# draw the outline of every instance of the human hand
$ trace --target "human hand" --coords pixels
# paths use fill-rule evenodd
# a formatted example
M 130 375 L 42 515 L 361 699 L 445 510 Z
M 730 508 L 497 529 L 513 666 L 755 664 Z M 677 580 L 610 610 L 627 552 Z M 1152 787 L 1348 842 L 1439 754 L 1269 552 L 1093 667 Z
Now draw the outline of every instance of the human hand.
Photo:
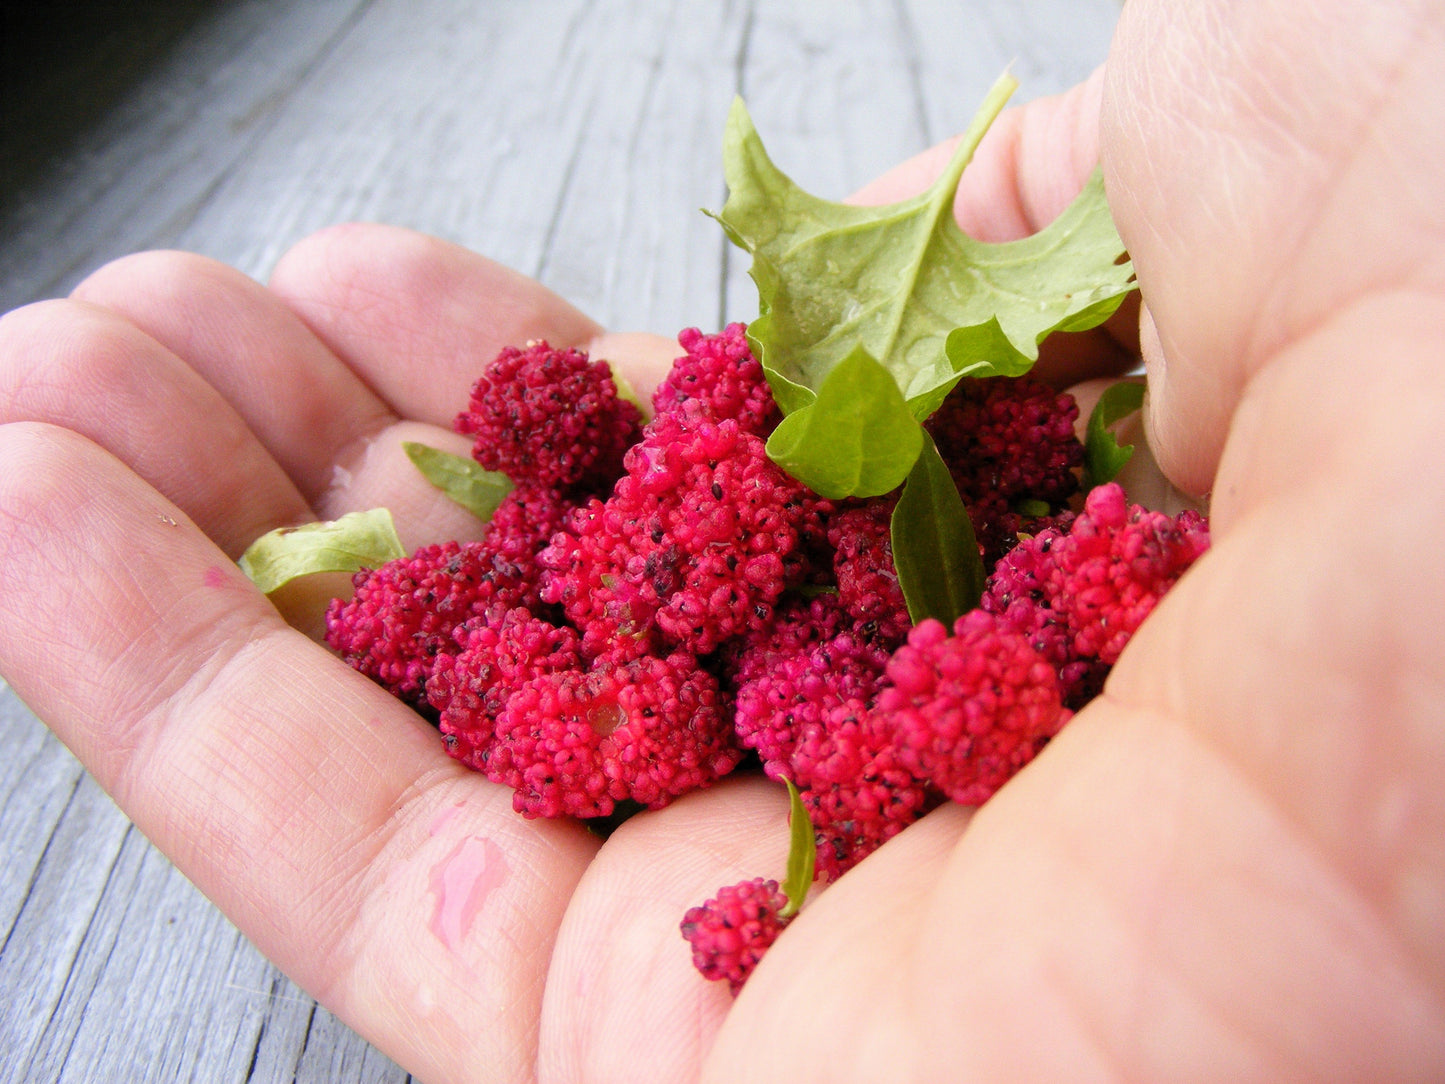
M 6 424 L 0 668 L 142 827 L 282 968 L 423 1079 L 490 1079 L 691 1077 L 710 1049 L 710 1079 L 911 1078 L 1347 1074 L 1383 1052 L 1424 1071 L 1440 1054 L 1439 948 L 1427 909 L 1439 892 L 1439 727 L 1426 682 L 1441 670 L 1428 645 L 1400 633 L 1440 598 L 1420 551 L 1440 502 L 1418 493 L 1430 429 L 1398 424 L 1407 407 L 1428 422 L 1432 377 L 1403 317 L 1390 319 L 1399 376 L 1362 404 L 1357 383 L 1318 381 L 1313 368 L 1352 358 L 1348 343 L 1291 332 L 1253 358 L 1251 397 L 1240 410 L 1231 396 L 1244 381 L 1177 390 L 1228 363 L 1193 344 L 1220 320 L 1250 326 L 1252 266 L 1235 258 L 1214 269 L 1240 291 L 1236 310 L 1189 309 L 1196 273 L 1175 271 L 1157 236 L 1230 237 L 1213 206 L 1144 185 L 1171 138 L 1126 142 L 1121 134 L 1170 114 L 1162 78 L 1120 97 L 1125 81 L 1142 78 L 1149 10 L 1134 0 L 1113 63 L 1107 158 L 1113 194 L 1169 359 L 1152 422 L 1162 457 L 1183 482 L 1214 481 L 1209 448 L 1229 447 L 1215 490 L 1216 546 L 1125 653 L 1109 691 L 975 818 L 949 806 L 910 829 L 817 898 L 789 929 L 736 1002 L 696 978 L 675 928 L 681 911 L 726 883 L 782 866 L 784 804 L 776 786 L 740 778 L 630 821 L 604 845 L 571 825 L 520 820 L 498 788 L 454 765 L 411 713 L 284 624 L 228 561 L 267 527 L 386 503 L 409 543 L 464 535 L 468 524 L 414 479 L 398 440 L 456 441 L 443 430 L 481 359 L 527 337 L 587 345 L 644 377 L 672 356 L 666 342 L 613 339 L 537 287 L 457 250 L 395 231 L 353 227 L 310 239 L 281 262 L 269 293 L 216 266 L 174 255 L 138 257 L 89 280 L 77 297 L 7 318 L 0 343 Z M 1023 112 L 1042 133 L 1058 118 L 1080 149 L 1009 169 L 1005 141 L 976 163 L 1004 183 L 964 194 L 964 219 L 1019 185 L 1036 226 L 1056 211 L 1091 161 L 1086 107 L 1072 130 L 1068 103 Z M 1270 300 L 1293 313 L 1331 269 L 1325 265 Z M 1418 537 L 1354 530 L 1388 509 Z M 1329 451 L 1342 430 L 1369 447 L 1368 466 Z M 1183 154 L 1167 174 L 1197 184 L 1195 157 Z M 1384 180 L 1423 187 L 1427 176 L 1403 171 Z M 1126 97 L 1155 104 L 1126 117 Z

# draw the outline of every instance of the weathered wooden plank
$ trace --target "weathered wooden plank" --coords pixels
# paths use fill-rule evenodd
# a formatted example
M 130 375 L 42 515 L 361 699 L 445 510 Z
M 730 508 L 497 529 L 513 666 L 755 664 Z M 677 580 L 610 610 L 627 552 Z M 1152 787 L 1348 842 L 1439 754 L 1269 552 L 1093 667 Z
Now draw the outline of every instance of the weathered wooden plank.
M 80 776 L 45 841 L 44 848 L 33 868 L 15 870 L 25 887 L 14 920 L 0 950 L 0 992 L 8 1008 L 0 1020 L 0 1051 L 4 1052 L 6 1074 L 15 1080 L 44 1079 L 44 1072 L 34 1064 L 54 1021 L 67 1018 L 67 1006 L 82 1006 L 85 1000 L 72 998 L 72 974 L 101 900 L 105 897 L 125 837 L 134 831 L 88 776 Z
M 9 939 L 32 888 L 60 820 L 71 803 L 85 773 L 78 763 L 50 733 L 36 724 L 32 716 L 7 687 L 0 683 L 0 746 L 6 753 L 0 760 L 0 840 L 4 840 L 4 877 L 0 879 L 0 955 Z
M 288 1080 L 304 1064 L 367 1066 L 368 1077 L 341 1075 L 334 1079 L 402 1079 L 403 1074 L 286 980 L 133 828 L 64 750 L 76 784 L 55 791 L 71 795 L 47 834 L 39 835 L 44 847 L 32 871 L 11 860 L 5 888 L 23 890 L 0 951 L 0 995 L 8 1009 L 0 1018 L 0 1081 L 121 1079 L 137 1081 L 281 1079 L 274 1071 L 285 1065 Z M 39 736 L 41 746 L 54 742 L 31 718 L 13 729 L 22 741 Z M 13 839 L 18 849 L 34 842 L 26 834 L 6 835 L 6 857 Z M 22 709 L 7 691 L 4 711 L 18 720 Z M 14 789 L 6 808 L 21 806 L 26 792 Z M 328 1068 L 308 1078 L 333 1079 Z
M 267 989 L 254 993 L 254 1008 L 260 1015 L 261 1029 L 250 1040 L 245 1075 L 235 1079 L 261 1082 L 294 1080 L 308 1082 L 338 1081 L 398 1084 L 409 1079 L 408 1074 L 354 1033 L 283 976 L 271 970 Z M 238 1051 L 243 1044 L 238 1037 Z
M 0 312 L 37 298 L 65 292 L 84 274 L 111 257 L 139 249 L 173 245 L 197 209 L 207 206 L 218 183 L 249 152 L 274 105 L 287 99 L 319 59 L 367 5 L 368 0 L 316 0 L 312 3 L 249 1 L 218 6 L 212 16 L 199 20 L 152 76 L 143 80 L 88 134 L 77 139 L 69 156 L 18 194 L 0 223 Z

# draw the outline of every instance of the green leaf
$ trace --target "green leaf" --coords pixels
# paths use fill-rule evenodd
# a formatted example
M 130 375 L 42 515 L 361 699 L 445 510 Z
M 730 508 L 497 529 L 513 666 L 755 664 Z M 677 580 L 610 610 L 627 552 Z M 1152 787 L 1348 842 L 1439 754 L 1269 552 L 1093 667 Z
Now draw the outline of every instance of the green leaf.
M 959 616 L 978 606 L 986 576 L 972 524 L 956 486 L 933 441 L 926 441 L 891 517 L 890 532 L 894 561 L 911 619 L 915 624 L 932 616 L 950 627 Z
M 240 569 L 265 593 L 269 594 L 296 577 L 323 572 L 354 572 L 362 568 L 374 568 L 407 554 L 397 535 L 390 512 L 384 508 L 346 514 L 336 520 L 273 530 L 261 536 L 248 547 L 239 560 Z
M 426 479 L 457 503 L 485 522 L 491 518 L 497 507 L 514 488 L 513 483 L 504 473 L 487 470 L 470 457 L 458 456 L 418 442 L 403 442 L 403 450 Z
M 1142 408 L 1146 384 L 1134 381 L 1121 381 L 1108 387 L 1097 401 L 1090 415 L 1086 430 L 1084 488 L 1088 489 L 1113 480 L 1133 456 L 1134 445 L 1119 445 L 1110 428 L 1124 418 Z
M 887 372 L 916 420 L 926 420 L 961 377 L 1024 373 L 1037 358 L 1039 342 L 1054 330 L 1081 330 L 1103 321 L 1134 287 L 1132 270 L 1110 216 L 1099 172 L 1055 223 L 1029 238 L 1003 244 L 978 243 L 965 235 L 954 222 L 953 203 L 959 179 L 983 136 L 1017 84 L 1006 75 L 995 84 L 947 167 L 926 192 L 895 204 L 869 207 L 828 202 L 802 191 L 770 161 L 741 101 L 735 101 L 726 126 L 724 161 L 730 195 L 717 218 L 730 238 L 753 256 L 750 273 L 758 289 L 760 314 L 747 330 L 781 410 L 788 416 L 812 405 L 832 371 L 861 347 Z
M 870 496 L 891 492 L 906 479 L 924 443 L 923 430 L 908 408 L 889 373 L 860 346 L 829 371 L 812 402 L 782 419 L 767 442 L 767 452 L 774 462 L 822 496 L 837 499 L 851 495 Z
M 790 780 L 784 780 L 790 796 L 790 846 L 782 891 L 788 901 L 778 916 L 787 920 L 799 911 L 813 882 L 816 862 L 816 842 L 815 831 L 797 788 Z
M 1115 312 L 1134 285 L 1132 264 L 1123 258 L 1124 250 L 1108 208 L 1101 170 L 1096 169 L 1077 197 L 1049 226 L 1031 236 L 1000 244 L 983 244 L 966 239 L 958 257 L 968 260 L 980 285 L 976 304 L 994 310 L 983 320 L 963 322 L 946 336 L 945 350 L 951 370 L 972 376 L 1023 375 L 1037 362 L 1039 344 L 1052 333 L 1081 331 L 1097 326 Z

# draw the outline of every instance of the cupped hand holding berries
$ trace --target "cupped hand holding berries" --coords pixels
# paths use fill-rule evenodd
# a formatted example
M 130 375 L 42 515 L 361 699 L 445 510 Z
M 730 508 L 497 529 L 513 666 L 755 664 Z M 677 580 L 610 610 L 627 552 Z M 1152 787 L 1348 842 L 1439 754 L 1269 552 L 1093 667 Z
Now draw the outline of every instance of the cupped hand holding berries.
M 149 253 L 102 269 L 67 299 L 16 311 L 0 323 L 0 609 L 0 670 L 165 852 L 297 981 L 424 1080 L 837 1080 L 1431 1077 L 1445 1064 L 1445 797 L 1444 663 L 1431 620 L 1445 601 L 1431 545 L 1445 527 L 1438 473 L 1445 395 L 1437 359 L 1445 326 L 1439 54 L 1445 35 L 1437 5 L 1321 6 L 1239 3 L 1207 11 L 1129 3 L 1107 71 L 1071 94 L 1005 115 L 964 177 L 959 219 L 977 234 L 1020 235 L 1053 217 L 1102 152 L 1114 210 L 1143 284 L 1152 442 L 1169 476 L 1212 497 L 1214 547 L 1140 629 L 1098 699 L 976 815 L 945 804 L 831 885 L 793 921 L 738 997 L 698 979 L 676 934 L 679 915 L 720 887 L 783 866 L 787 799 L 774 783 L 742 776 L 631 819 L 604 843 L 573 822 L 518 818 L 508 791 L 448 758 L 427 723 L 284 620 L 233 566 L 243 547 L 269 528 L 386 505 L 410 547 L 479 529 L 416 475 L 398 445 L 413 438 L 464 454 L 470 442 L 449 427 L 480 360 L 534 338 L 608 357 L 645 393 L 677 352 L 667 339 L 611 335 L 536 285 L 454 247 L 393 229 L 348 226 L 310 238 L 284 257 L 267 289 L 195 256 Z M 1058 380 L 1118 370 L 1119 342 L 1101 333 L 1047 360 Z M 925 155 L 859 196 L 891 199 L 921 184 L 937 162 Z M 315 621 L 320 598 L 289 598 L 295 625 Z

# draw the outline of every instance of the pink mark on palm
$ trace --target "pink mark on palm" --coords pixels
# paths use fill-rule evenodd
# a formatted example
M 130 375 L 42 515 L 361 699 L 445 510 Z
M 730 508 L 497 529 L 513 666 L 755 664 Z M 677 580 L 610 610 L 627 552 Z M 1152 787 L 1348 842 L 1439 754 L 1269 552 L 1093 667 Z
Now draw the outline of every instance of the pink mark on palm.
M 209 588 L 224 588 L 236 586 L 235 577 L 216 565 L 211 565 L 204 570 L 203 577 L 203 585 Z
M 507 871 L 507 864 L 501 848 L 491 840 L 476 836 L 469 836 L 459 841 L 446 858 L 431 870 L 431 889 L 435 902 L 430 928 L 439 941 L 450 950 L 455 950 L 467 935 L 477 915 L 492 892 L 504 882 Z

